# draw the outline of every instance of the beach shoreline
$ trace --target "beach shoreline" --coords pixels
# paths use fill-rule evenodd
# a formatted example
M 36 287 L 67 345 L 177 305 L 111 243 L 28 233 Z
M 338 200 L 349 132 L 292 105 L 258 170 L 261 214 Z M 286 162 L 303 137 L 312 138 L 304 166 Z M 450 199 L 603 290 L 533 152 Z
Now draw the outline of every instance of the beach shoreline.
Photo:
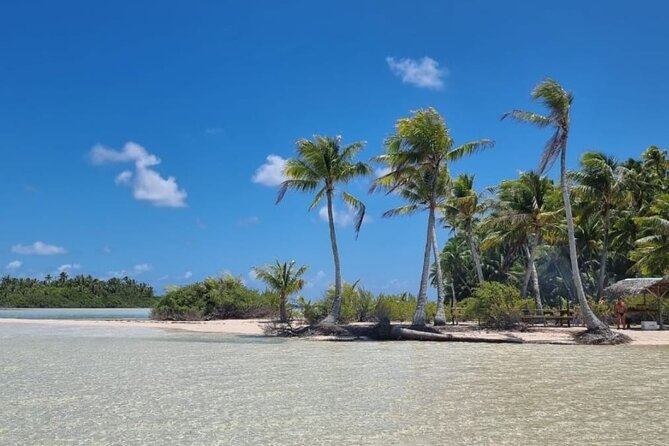
M 252 336 L 265 336 L 264 328 L 270 321 L 266 319 L 235 319 L 204 321 L 167 321 L 145 320 L 85 320 L 63 319 L 8 319 L 0 319 L 0 324 L 5 325 L 11 324 L 29 325 L 34 324 L 65 327 L 80 327 L 129 328 L 149 328 L 173 330 L 180 330 L 189 332 Z M 550 327 L 536 326 L 524 331 L 489 330 L 480 328 L 475 325 L 464 323 L 457 325 L 449 325 L 439 328 L 444 333 L 456 334 L 460 337 L 475 339 L 519 339 L 528 343 L 545 343 L 571 345 L 576 345 L 572 336 L 582 331 L 584 327 Z M 644 331 L 636 329 L 629 330 L 613 330 L 625 334 L 631 338 L 630 345 L 659 346 L 669 346 L 669 331 Z M 305 338 L 315 340 L 331 340 L 331 337 L 318 336 Z

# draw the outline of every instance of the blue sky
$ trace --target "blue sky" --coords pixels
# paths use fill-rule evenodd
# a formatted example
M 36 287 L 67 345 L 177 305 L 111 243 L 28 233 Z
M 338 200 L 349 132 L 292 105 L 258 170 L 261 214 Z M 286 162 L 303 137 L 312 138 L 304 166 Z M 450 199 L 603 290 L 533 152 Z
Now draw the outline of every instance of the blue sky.
M 106 277 L 125 273 L 162 289 L 166 284 L 182 284 L 227 270 L 258 287 L 248 270 L 278 258 L 310 264 L 306 297 L 318 297 L 333 277 L 327 227 L 317 211 L 307 212 L 309 197 L 291 194 L 276 207 L 276 169 L 258 171 L 273 154 L 274 167 L 294 153 L 294 140 L 316 134 L 342 134 L 345 142 L 368 141 L 363 159 L 381 153 L 383 139 L 392 132 L 395 120 L 418 108 L 434 106 L 445 116 L 457 143 L 484 137 L 496 140 L 496 148 L 453 165 L 453 171 L 474 173 L 481 188 L 535 167 L 548 133 L 498 119 L 505 110 L 532 107 L 528 92 L 541 78 L 552 76 L 575 94 L 569 157 L 572 167 L 585 149 L 602 149 L 622 159 L 637 155 L 650 144 L 666 146 L 669 93 L 669 33 L 665 21 L 669 11 L 664 2 L 570 1 L 529 5 L 521 1 L 411 2 L 402 1 L 176 2 L 25 2 L 5 4 L 0 20 L 0 263 L 4 273 L 35 277 L 60 270 Z M 347 189 L 365 200 L 371 217 L 356 241 L 342 204 L 339 232 L 344 278 L 377 291 L 417 291 L 424 241 L 425 215 L 383 221 L 380 213 L 397 203 L 393 197 L 367 195 L 367 181 L 351 184 Z

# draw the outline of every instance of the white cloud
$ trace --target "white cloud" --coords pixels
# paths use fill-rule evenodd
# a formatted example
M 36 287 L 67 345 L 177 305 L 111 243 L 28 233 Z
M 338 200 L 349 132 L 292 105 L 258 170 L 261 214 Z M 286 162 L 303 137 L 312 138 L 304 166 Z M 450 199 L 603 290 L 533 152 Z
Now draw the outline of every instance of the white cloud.
M 267 186 L 277 186 L 287 179 L 284 173 L 286 162 L 286 160 L 279 156 L 275 155 L 270 155 L 266 157 L 266 162 L 257 169 L 251 180 L 255 183 Z
M 15 260 L 10 262 L 6 265 L 5 269 L 11 271 L 15 271 L 19 269 L 23 264 L 23 262 L 18 260 Z
M 66 254 L 67 250 L 63 247 L 52 245 L 47 244 L 40 241 L 36 241 L 31 245 L 25 245 L 19 244 L 12 246 L 11 251 L 17 254 L 30 255 L 51 255 Z
M 77 270 L 81 268 L 81 264 L 64 264 L 60 266 L 57 269 L 59 273 L 64 272 L 72 271 L 73 270 Z
M 351 207 L 347 205 L 344 211 L 339 210 L 333 206 L 333 213 L 335 224 L 336 224 L 342 227 L 345 227 L 354 223 L 355 221 L 355 210 Z M 323 205 L 319 210 L 319 218 L 325 222 L 329 222 L 327 206 Z M 372 218 L 366 215 L 363 220 L 363 224 L 372 222 Z
M 223 132 L 223 128 L 219 127 L 213 127 L 205 130 L 205 134 L 209 136 L 211 136 L 219 134 Z
M 250 270 L 248 273 L 248 277 L 252 280 L 257 280 L 257 275 L 255 271 L 256 270 Z
M 128 142 L 119 151 L 99 145 L 94 146 L 89 154 L 92 163 L 98 165 L 108 163 L 121 163 L 134 162 L 136 171 L 125 170 L 116 176 L 115 181 L 116 185 L 124 185 L 132 187 L 134 197 L 139 200 L 147 201 L 155 206 L 168 207 L 185 207 L 187 194 L 185 190 L 179 188 L 174 177 L 163 178 L 158 172 L 150 167 L 160 164 L 161 160 L 156 156 L 147 152 L 145 148 L 133 142 Z
M 390 173 L 393 170 L 389 167 L 381 167 L 383 168 L 379 168 L 375 169 L 374 173 L 376 178 L 379 178 L 384 176 Z
M 128 276 L 128 274 L 126 270 L 121 270 L 119 271 L 108 271 L 107 274 L 107 278 L 105 279 L 114 278 L 119 278 L 123 277 Z
M 128 170 L 125 170 L 120 173 L 115 179 L 115 184 L 120 185 L 125 185 L 129 184 L 132 177 L 132 172 Z
M 133 267 L 133 271 L 137 274 L 139 274 L 150 271 L 152 269 L 151 265 L 144 263 L 142 264 L 138 264 Z
M 420 88 L 439 89 L 443 88 L 443 77 L 448 74 L 447 70 L 439 68 L 439 63 L 430 57 L 424 57 L 419 60 L 404 58 L 398 60 L 392 57 L 387 57 L 386 61 L 392 73 L 402 79 L 403 83 L 407 83 Z
M 260 223 L 260 219 L 256 216 L 252 216 L 250 217 L 244 218 L 239 220 L 238 222 L 239 226 L 245 227 L 249 227 L 257 225 Z
M 112 252 L 112 248 L 108 245 L 106 245 L 102 248 L 102 252 L 105 254 L 111 254 Z
M 184 275 L 183 277 L 184 279 L 188 279 L 192 277 L 193 273 L 191 271 L 187 271 Z

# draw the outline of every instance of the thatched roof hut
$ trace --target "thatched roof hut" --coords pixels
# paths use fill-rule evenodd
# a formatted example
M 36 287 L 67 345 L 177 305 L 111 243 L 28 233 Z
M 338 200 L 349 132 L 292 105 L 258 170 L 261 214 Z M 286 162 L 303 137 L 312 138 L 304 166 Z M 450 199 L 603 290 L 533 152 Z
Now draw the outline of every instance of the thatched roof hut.
M 659 319 L 660 329 L 664 328 L 663 322 L 662 305 L 662 299 L 669 294 L 669 276 L 662 278 L 635 278 L 625 279 L 615 283 L 605 289 L 605 292 L 612 297 L 620 297 L 643 294 L 650 294 L 656 297 L 659 302 Z
M 612 297 L 620 297 L 636 295 L 648 293 L 649 294 L 661 294 L 656 292 L 663 284 L 665 288 L 669 287 L 669 277 L 663 278 L 659 277 L 654 278 L 631 278 L 622 280 L 615 283 L 605 289 L 605 292 Z

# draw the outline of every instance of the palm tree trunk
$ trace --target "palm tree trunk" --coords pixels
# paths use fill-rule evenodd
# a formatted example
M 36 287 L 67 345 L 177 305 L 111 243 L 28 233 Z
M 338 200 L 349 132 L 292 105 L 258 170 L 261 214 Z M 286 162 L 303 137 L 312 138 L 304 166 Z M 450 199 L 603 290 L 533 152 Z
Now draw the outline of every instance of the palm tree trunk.
M 603 292 L 606 278 L 607 263 L 608 253 L 608 239 L 609 235 L 610 215 L 609 209 L 607 205 L 604 209 L 603 224 L 602 249 L 600 264 L 597 298 L 599 299 L 603 296 Z
M 573 281 L 580 307 L 582 317 L 588 331 L 609 331 L 609 327 L 598 319 L 591 309 L 586 298 L 580 274 L 577 256 L 577 251 L 575 233 L 573 217 L 571 208 L 569 187 L 566 176 L 566 136 L 562 142 L 560 169 L 561 186 L 567 226 L 568 240 L 569 250 Z
M 418 295 L 417 297 L 416 310 L 414 315 L 412 324 L 416 326 L 425 326 L 426 322 L 427 289 L 429 273 L 432 239 L 432 233 L 434 229 L 435 219 L 434 213 L 435 215 L 434 207 L 430 206 L 429 211 L 427 233 L 421 279 Z
M 469 243 L 473 261 L 474 261 L 476 271 L 479 284 L 482 284 L 484 281 L 484 279 L 481 262 L 480 258 L 474 238 L 471 227 L 468 227 L 466 233 L 467 238 Z
M 339 254 L 337 244 L 332 200 L 333 198 L 333 193 L 329 188 L 327 191 L 327 205 L 329 225 L 331 245 L 333 254 L 335 270 L 335 294 L 330 314 L 321 322 L 325 324 L 335 324 L 338 322 L 341 308 L 341 290 L 342 286 Z
M 437 308 L 434 320 L 434 325 L 446 325 L 445 310 L 444 306 L 445 292 L 443 285 L 443 275 L 440 261 L 438 253 L 438 245 L 436 235 L 436 225 L 433 225 L 432 230 L 432 248 L 434 257 L 437 280 Z
M 280 322 L 284 323 L 288 322 L 288 317 L 286 309 L 286 298 L 285 294 L 282 293 L 279 297 L 280 297 Z
M 526 268 L 523 280 L 521 291 L 521 296 L 523 297 L 527 296 L 528 292 L 529 284 L 531 277 L 531 254 L 528 245 L 524 245 L 523 248 L 527 262 Z
M 543 310 L 543 307 L 541 297 L 540 287 L 537 269 L 536 267 L 536 263 L 533 259 L 531 266 L 532 270 L 532 278 L 535 297 L 536 302 L 538 310 Z
M 529 246 L 525 246 L 528 261 L 526 273 L 526 283 L 524 283 L 524 287 L 523 298 L 527 295 L 529 280 L 532 279 L 533 288 L 537 309 L 542 310 L 543 308 L 540 293 L 539 283 L 535 260 L 536 258 L 536 252 L 538 243 L 536 234 L 531 234 L 529 242 Z

